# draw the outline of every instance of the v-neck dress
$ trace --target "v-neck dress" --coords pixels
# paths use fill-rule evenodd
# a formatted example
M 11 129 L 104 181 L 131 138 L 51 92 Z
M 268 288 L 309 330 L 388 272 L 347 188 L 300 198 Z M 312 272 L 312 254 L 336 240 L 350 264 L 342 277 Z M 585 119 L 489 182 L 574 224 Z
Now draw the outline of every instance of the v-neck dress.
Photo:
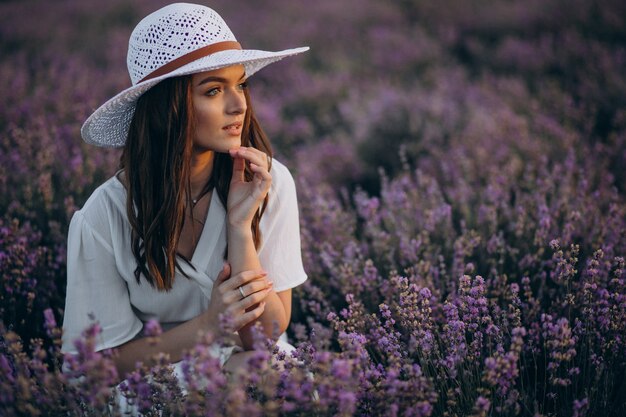
M 168 292 L 155 290 L 144 278 L 138 284 L 134 275 L 136 261 L 132 253 L 131 229 L 126 213 L 126 189 L 115 175 L 94 191 L 81 210 L 73 214 L 68 234 L 67 263 L 67 286 L 62 351 L 75 354 L 74 342 L 87 327 L 98 321 L 101 332 L 96 344 L 96 351 L 116 347 L 140 335 L 144 324 L 151 319 L 159 320 L 164 331 L 193 318 L 208 309 L 213 283 L 222 269 L 227 241 L 225 208 L 216 193 L 212 193 L 206 221 L 191 260 L 192 267 L 181 258 L 179 263 L 189 279 L 177 271 L 172 289 Z M 271 171 L 272 179 L 268 204 L 260 223 L 262 242 L 258 251 L 261 264 L 274 284 L 274 289 L 278 292 L 292 288 L 308 279 L 302 264 L 298 210 L 295 185 L 289 170 L 274 158 Z

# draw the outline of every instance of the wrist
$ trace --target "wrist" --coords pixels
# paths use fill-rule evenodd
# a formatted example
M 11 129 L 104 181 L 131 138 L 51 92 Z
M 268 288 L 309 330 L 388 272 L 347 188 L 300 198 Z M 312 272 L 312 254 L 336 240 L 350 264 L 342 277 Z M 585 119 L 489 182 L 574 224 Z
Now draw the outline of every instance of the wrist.
M 250 225 L 234 224 L 228 223 L 228 237 L 230 242 L 233 239 L 252 239 L 253 235 Z
M 199 320 L 199 332 L 210 332 L 214 337 L 218 337 L 220 332 L 219 319 L 212 310 L 210 306 L 204 313 L 200 315 Z

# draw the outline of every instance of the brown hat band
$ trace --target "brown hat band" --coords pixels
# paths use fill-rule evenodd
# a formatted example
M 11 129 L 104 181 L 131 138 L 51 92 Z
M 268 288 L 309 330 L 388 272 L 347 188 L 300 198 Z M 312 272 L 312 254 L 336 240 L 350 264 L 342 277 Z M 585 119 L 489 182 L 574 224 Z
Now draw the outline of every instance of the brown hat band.
M 198 59 L 220 51 L 229 50 L 241 50 L 242 48 L 238 42 L 234 41 L 221 41 L 193 51 L 177 58 L 158 68 L 140 80 L 138 84 L 145 81 L 164 75 Z

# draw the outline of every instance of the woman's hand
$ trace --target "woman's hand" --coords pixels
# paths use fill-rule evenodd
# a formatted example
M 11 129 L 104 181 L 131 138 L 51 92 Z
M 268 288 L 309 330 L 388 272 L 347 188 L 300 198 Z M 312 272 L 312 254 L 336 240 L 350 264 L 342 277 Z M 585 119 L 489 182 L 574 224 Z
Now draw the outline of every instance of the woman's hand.
M 230 226 L 249 228 L 254 216 L 268 192 L 271 184 L 272 178 L 268 170 L 268 157 L 264 152 L 252 147 L 241 147 L 228 151 L 234 160 L 227 205 L 227 211 L 228 221 Z M 247 160 L 254 175 L 252 181 L 246 182 L 244 177 L 245 165 Z
M 229 332 L 235 332 L 258 318 L 264 312 L 265 304 L 264 300 L 272 288 L 272 282 L 267 279 L 267 273 L 261 270 L 245 271 L 230 277 L 230 264 L 226 264 L 216 280 L 213 287 L 209 306 L 206 313 L 211 321 L 217 325 L 220 313 L 225 315 L 228 328 L 222 330 Z

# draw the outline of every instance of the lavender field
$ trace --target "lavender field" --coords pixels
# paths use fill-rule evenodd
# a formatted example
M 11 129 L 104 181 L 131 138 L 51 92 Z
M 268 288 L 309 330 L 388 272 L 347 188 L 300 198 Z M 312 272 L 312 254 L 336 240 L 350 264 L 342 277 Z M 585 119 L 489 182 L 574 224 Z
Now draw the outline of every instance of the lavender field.
M 249 385 L 237 385 L 219 373 L 219 362 L 207 353 L 210 336 L 185 358 L 183 367 L 187 390 L 183 392 L 166 366 L 139 367 L 117 391 L 146 416 L 626 416 L 626 3 L 622 0 L 446 0 L 438 3 L 413 0 L 261 0 L 253 2 L 213 0 L 209 4 L 225 18 L 243 46 L 276 50 L 309 44 L 311 52 L 269 67 L 249 80 L 256 112 L 273 143 L 276 157 L 290 168 L 298 185 L 304 262 L 310 279 L 294 291 L 294 308 L 289 336 L 297 349 L 293 357 L 284 357 L 259 342 L 258 359 L 250 363 Z M 130 84 L 125 62 L 128 37 L 136 22 L 166 1 L 16 0 L 0 2 L 0 415 L 4 416 L 121 415 L 111 389 L 120 379 L 107 352 L 92 352 L 97 326 L 89 330 L 78 344 L 81 354 L 61 373 L 60 335 L 65 295 L 66 235 L 70 217 L 98 185 L 115 172 L 120 151 L 100 149 L 81 143 L 80 125 L 96 106 Z

